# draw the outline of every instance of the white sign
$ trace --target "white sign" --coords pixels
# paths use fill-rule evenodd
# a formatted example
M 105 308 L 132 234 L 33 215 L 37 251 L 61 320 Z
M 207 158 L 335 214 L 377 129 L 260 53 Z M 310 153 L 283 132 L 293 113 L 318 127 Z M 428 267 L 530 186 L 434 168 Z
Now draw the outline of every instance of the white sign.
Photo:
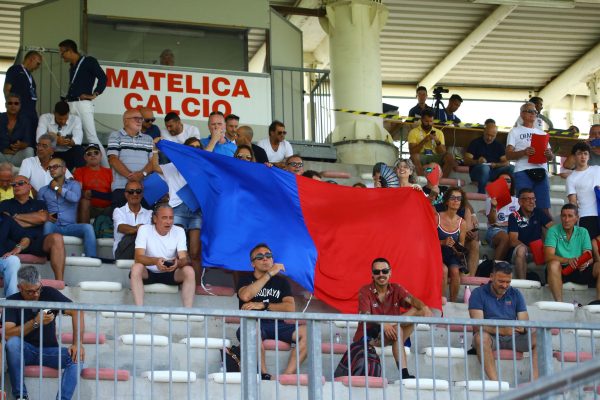
M 238 115 L 244 124 L 257 125 L 269 125 L 271 119 L 270 78 L 263 76 L 233 75 L 224 74 L 167 70 L 163 69 L 139 68 L 102 65 L 107 77 L 107 86 L 102 95 L 94 100 L 95 113 L 121 116 L 126 109 L 145 107 L 150 107 L 158 118 L 170 112 L 177 112 L 182 119 L 207 120 L 212 111 L 221 111 L 225 116 L 231 113 Z

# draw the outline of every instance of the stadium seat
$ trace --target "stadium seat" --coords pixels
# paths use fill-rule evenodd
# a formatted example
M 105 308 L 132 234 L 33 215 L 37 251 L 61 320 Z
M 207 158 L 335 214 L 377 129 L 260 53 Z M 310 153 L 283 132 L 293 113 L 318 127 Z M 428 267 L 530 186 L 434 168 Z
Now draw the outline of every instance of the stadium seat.
M 88 291 L 95 291 L 114 292 L 118 292 L 122 290 L 122 285 L 120 282 L 100 281 L 83 281 L 79 283 L 81 290 Z
M 188 344 L 189 341 L 189 347 L 196 348 L 219 349 L 223 349 L 223 347 L 230 347 L 232 342 L 228 339 L 218 338 L 190 337 L 188 342 L 188 338 L 184 338 L 179 341 L 180 344 Z
M 447 380 L 437 379 L 430 379 L 423 378 L 419 379 L 403 379 L 402 384 L 406 389 L 410 389 L 429 390 L 444 391 L 449 390 L 449 383 Z
M 156 283 L 152 284 L 144 285 L 144 292 L 147 293 L 178 293 L 179 289 L 179 286 L 175 285 L 168 285 L 160 283 Z
M 600 313 L 600 305 L 585 305 L 587 306 L 583 306 L 583 309 L 590 313 Z
M 466 327 L 466 332 L 472 332 L 473 330 L 473 326 L 471 325 L 464 325 L 466 326 L 460 325 L 449 325 L 449 328 L 450 332 L 464 332 Z M 442 328 L 443 330 L 447 330 L 448 325 L 440 324 L 437 325 L 438 328 Z
M 347 376 L 341 376 L 334 379 L 337 382 L 341 382 L 344 386 L 361 387 L 365 387 L 368 385 L 369 388 L 382 388 L 387 386 L 388 382 L 387 378 L 376 377 L 368 376 L 370 377 L 360 376 L 351 376 L 350 378 Z
M 339 328 L 344 328 L 348 327 L 351 329 L 356 329 L 358 326 L 358 322 L 356 321 L 347 321 L 349 322 L 343 321 L 334 321 L 334 325 Z
M 127 269 L 131 269 L 132 266 L 135 262 L 135 260 L 121 259 L 120 260 L 116 260 L 115 264 L 117 268 Z
M 495 381 L 487 380 L 483 381 L 479 380 L 471 380 L 467 381 L 459 381 L 455 383 L 455 387 L 466 388 L 471 391 L 486 392 L 491 392 L 508 391 L 510 388 L 509 383 L 504 381 Z
M 292 374 L 283 374 L 278 376 L 278 380 L 280 384 L 284 385 L 288 385 L 297 386 L 297 385 L 304 386 L 308 386 L 308 374 L 298 374 L 300 375 Z M 325 377 L 322 377 L 321 382 L 325 385 Z
M 114 381 L 116 376 L 116 381 L 128 381 L 130 376 L 129 371 L 120 369 L 116 370 L 108 368 L 97 368 L 99 369 L 91 368 L 83 368 L 81 371 L 81 378 L 89 380 L 105 380 Z
M 64 244 L 67 245 L 83 245 L 83 241 L 81 238 L 72 236 L 63 236 Z
M 93 267 L 100 267 L 102 263 L 100 259 L 96 258 L 82 257 L 76 257 L 72 256 L 74 257 L 66 257 L 65 264 L 67 266 Z
M 29 254 L 18 254 L 17 256 L 20 260 L 22 264 L 44 264 L 48 261 L 46 257 L 42 257 Z
M 466 285 L 477 286 L 484 285 L 488 283 L 490 279 L 489 277 L 485 277 L 465 276 L 461 276 L 460 280 L 460 284 L 462 285 Z
M 131 319 L 134 318 L 138 319 L 142 319 L 145 318 L 145 313 L 140 313 L 122 312 L 118 312 L 104 311 L 102 312 L 101 313 L 102 317 L 107 318 Z
M 394 355 L 393 354 L 392 346 L 385 346 L 384 349 L 384 354 L 386 357 L 390 357 Z M 407 356 L 411 354 L 411 350 L 410 347 L 405 346 L 404 348 Z M 380 346 L 376 346 L 375 349 L 377 354 L 381 356 L 381 348 Z
M 41 281 L 43 286 L 47 287 L 51 287 L 58 290 L 61 290 L 65 289 L 65 282 L 61 280 L 47 279 L 42 279 Z
M 578 362 L 577 360 L 579 357 L 579 362 L 582 362 L 590 360 L 594 357 L 590 352 L 578 352 L 580 353 L 569 351 L 565 352 L 557 351 L 553 351 L 553 357 L 560 361 L 569 362 Z
M 40 376 L 40 365 L 25 365 L 24 368 L 24 377 L 32 377 L 36 378 Z M 45 378 L 58 378 L 59 374 L 58 370 L 50 367 L 42 366 L 41 369 L 41 376 Z
M 205 295 L 226 296 L 232 296 L 235 294 L 235 290 L 233 288 L 221 286 L 216 286 L 205 284 L 206 290 L 201 286 L 196 286 L 196 295 Z
M 577 284 L 572 282 L 567 282 L 563 284 L 563 291 L 569 290 L 570 291 L 587 291 L 588 289 L 588 285 L 581 284 Z
M 130 345 L 136 344 L 142 346 L 167 346 L 169 342 L 167 336 L 146 334 L 127 334 L 119 336 L 119 338 L 123 344 Z
M 553 311 L 574 312 L 574 305 L 571 303 L 567 303 L 552 301 L 539 301 L 533 304 L 541 310 Z
M 496 359 L 505 360 L 511 360 L 515 359 L 517 360 L 521 360 L 525 357 L 524 356 L 522 352 L 513 352 L 512 350 L 504 349 L 500 349 L 499 353 L 495 350 L 494 349 L 493 354 Z
M 93 332 L 85 332 L 83 339 L 83 344 L 96 344 L 96 339 L 98 340 L 98 344 L 103 344 L 106 342 L 106 338 L 104 334 L 99 334 L 98 336 Z M 70 332 L 66 332 L 61 334 L 61 340 L 63 344 L 73 344 L 73 334 Z
M 97 239 L 96 239 L 98 248 L 99 247 L 101 246 L 104 247 L 109 247 L 112 249 L 114 243 L 114 239 L 112 238 L 99 238 Z
M 200 322 L 204 321 L 205 317 L 200 315 L 196 315 L 176 314 L 161 314 L 161 318 L 168 321 L 168 320 L 175 321 L 182 321 L 187 322 L 185 321 L 196 322 Z
M 580 337 L 584 337 L 589 338 L 593 335 L 594 338 L 600 338 L 600 330 L 599 330 L 577 329 L 579 330 L 567 330 L 568 333 L 572 333 L 575 334 Z
M 263 345 L 266 351 L 267 350 L 273 350 L 273 351 L 277 348 L 281 351 L 289 351 L 291 348 L 290 344 L 281 341 L 277 341 L 272 339 L 266 339 L 268 340 L 263 340 Z
M 196 373 L 191 371 L 171 370 L 162 370 L 158 371 L 146 371 L 142 373 L 142 377 L 154 382 L 161 383 L 191 383 L 195 382 L 197 378 Z
M 322 353 L 327 354 L 342 354 L 346 352 L 347 350 L 347 345 L 343 343 L 333 343 L 325 342 L 321 344 L 321 349 Z
M 216 373 L 212 373 L 208 375 L 208 378 L 212 380 L 216 383 L 239 384 L 241 383 L 241 372 L 229 372 L 225 373 L 221 372 Z M 257 374 L 257 381 L 261 380 L 261 375 Z
M 515 288 L 522 289 L 532 289 L 541 288 L 541 284 L 539 281 L 523 279 L 512 279 L 511 282 L 511 286 Z
M 466 354 L 464 348 L 442 347 L 426 347 L 421 351 L 427 356 L 437 358 L 465 358 Z

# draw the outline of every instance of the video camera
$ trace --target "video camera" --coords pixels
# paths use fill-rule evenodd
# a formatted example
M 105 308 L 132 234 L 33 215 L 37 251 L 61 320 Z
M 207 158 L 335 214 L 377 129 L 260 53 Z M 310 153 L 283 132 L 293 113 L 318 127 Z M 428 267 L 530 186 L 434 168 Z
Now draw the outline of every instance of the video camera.
M 449 89 L 447 89 L 441 86 L 437 86 L 433 91 L 434 98 L 437 100 L 441 100 L 442 98 L 442 94 L 445 93 L 449 93 Z

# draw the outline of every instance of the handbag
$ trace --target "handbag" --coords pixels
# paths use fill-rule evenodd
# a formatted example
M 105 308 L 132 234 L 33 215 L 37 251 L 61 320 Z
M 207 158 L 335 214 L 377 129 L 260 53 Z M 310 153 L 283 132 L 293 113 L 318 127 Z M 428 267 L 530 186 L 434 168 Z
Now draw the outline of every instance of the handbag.
M 534 169 L 529 169 L 525 170 L 525 171 L 530 179 L 534 182 L 539 182 L 543 181 L 546 177 L 546 169 L 542 168 L 532 168 Z

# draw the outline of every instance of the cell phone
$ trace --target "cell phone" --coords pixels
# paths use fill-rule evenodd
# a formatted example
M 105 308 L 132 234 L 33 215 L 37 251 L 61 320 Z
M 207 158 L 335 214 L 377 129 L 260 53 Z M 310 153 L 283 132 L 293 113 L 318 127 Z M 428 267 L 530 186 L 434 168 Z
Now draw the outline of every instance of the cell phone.
M 173 260 L 167 260 L 163 262 L 163 265 L 167 267 L 170 267 L 174 265 L 175 263 L 175 261 Z
M 454 247 L 455 250 L 461 253 L 465 253 L 466 252 L 466 248 L 459 243 L 455 243 L 453 247 Z

